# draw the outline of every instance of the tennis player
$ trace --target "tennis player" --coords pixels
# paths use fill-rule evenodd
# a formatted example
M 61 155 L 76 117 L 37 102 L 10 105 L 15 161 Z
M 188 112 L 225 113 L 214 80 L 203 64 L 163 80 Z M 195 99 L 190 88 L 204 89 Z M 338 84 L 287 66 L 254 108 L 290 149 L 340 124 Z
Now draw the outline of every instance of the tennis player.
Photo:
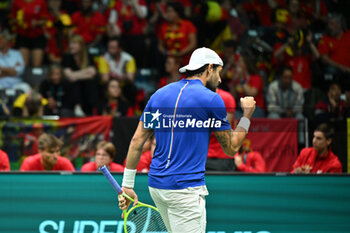
M 149 187 L 150 193 L 160 213 L 169 232 L 176 233 L 202 233 L 206 232 L 206 220 L 205 197 L 208 193 L 204 178 L 210 133 L 214 132 L 225 153 L 232 156 L 238 151 L 248 131 L 250 124 L 250 119 L 255 109 L 255 101 L 253 97 L 240 98 L 243 115 L 234 131 L 227 120 L 226 111 L 223 99 L 214 91 L 221 81 L 220 74 L 223 64 L 222 59 L 212 50 L 204 47 L 195 50 L 192 54 L 188 65 L 179 69 L 180 73 L 184 73 L 187 78 L 168 85 L 158 90 L 149 100 L 130 144 L 122 184 L 123 191 L 130 196 L 137 202 L 137 196 L 133 189 L 137 165 L 139 160 L 143 144 L 155 132 L 156 146 L 149 173 Z M 130 203 L 124 197 L 119 197 L 119 205 L 120 209 L 126 209 Z

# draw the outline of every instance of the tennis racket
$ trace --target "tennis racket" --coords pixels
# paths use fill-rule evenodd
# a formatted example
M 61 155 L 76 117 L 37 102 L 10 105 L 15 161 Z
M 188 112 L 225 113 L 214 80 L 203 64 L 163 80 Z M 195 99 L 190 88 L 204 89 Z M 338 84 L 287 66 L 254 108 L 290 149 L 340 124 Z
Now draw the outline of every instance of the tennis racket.
M 156 207 L 140 202 L 138 204 L 128 210 L 123 210 L 124 216 L 124 229 L 125 233 L 167 233 L 166 227 Z M 132 202 L 134 201 L 131 197 L 124 193 L 121 188 L 117 182 L 106 167 L 107 166 L 100 167 L 100 169 L 114 189 L 118 194 L 124 196 Z

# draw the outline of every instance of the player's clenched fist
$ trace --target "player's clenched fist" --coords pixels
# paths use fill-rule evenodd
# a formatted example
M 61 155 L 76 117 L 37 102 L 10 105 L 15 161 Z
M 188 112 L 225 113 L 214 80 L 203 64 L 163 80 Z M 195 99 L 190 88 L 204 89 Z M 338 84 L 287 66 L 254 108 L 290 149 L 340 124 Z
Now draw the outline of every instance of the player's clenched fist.
M 241 106 L 241 107 L 243 111 L 243 116 L 250 118 L 254 112 L 256 104 L 256 100 L 255 102 L 254 97 L 248 96 L 246 97 L 244 97 L 240 98 Z

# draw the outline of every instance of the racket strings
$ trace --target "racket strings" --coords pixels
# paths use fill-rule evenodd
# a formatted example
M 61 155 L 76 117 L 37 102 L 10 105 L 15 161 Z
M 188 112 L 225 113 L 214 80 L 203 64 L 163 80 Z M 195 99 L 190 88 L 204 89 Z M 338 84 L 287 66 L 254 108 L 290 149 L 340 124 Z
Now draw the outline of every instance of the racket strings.
M 128 215 L 127 220 L 127 232 L 130 233 L 163 233 L 167 232 L 165 225 L 158 211 L 151 209 L 153 208 L 143 207 L 137 207 Z

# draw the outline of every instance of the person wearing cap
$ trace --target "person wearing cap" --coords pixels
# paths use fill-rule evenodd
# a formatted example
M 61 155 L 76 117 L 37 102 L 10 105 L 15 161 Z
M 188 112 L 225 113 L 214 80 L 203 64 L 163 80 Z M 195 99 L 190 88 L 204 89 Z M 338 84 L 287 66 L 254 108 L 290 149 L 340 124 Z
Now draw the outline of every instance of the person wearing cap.
M 131 141 L 127 156 L 122 185 L 122 189 L 137 202 L 138 198 L 133 189 L 137 166 L 144 142 L 154 133 L 157 141 L 149 172 L 149 190 L 169 232 L 191 232 L 195 233 L 206 232 L 206 221 L 205 198 L 208 193 L 204 178 L 206 160 L 211 132 L 214 132 L 225 153 L 229 155 L 234 156 L 242 144 L 250 125 L 250 119 L 255 109 L 255 101 L 253 97 L 247 97 L 241 98 L 241 106 L 243 110 L 243 116 L 234 131 L 227 119 L 226 109 L 223 100 L 215 91 L 221 80 L 220 75 L 223 65 L 221 58 L 213 50 L 203 47 L 195 50 L 192 54 L 188 65 L 179 69 L 180 73 L 184 73 L 187 79 L 172 83 L 160 89 L 152 95 L 140 119 L 139 124 Z M 119 207 L 124 210 L 131 203 L 120 195 L 119 200 Z

